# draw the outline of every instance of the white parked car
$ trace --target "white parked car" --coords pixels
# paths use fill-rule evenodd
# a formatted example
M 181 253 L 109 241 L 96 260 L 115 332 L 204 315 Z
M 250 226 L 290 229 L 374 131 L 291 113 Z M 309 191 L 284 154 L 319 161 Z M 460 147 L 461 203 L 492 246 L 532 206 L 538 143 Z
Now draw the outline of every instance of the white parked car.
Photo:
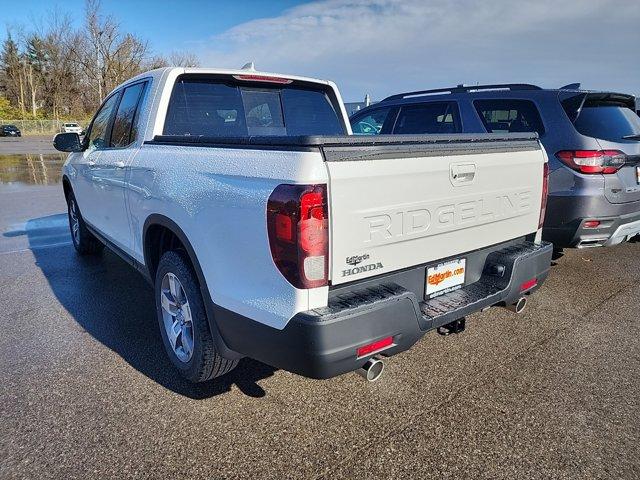
M 83 131 L 81 127 L 76 123 L 64 123 L 62 127 L 62 131 L 65 133 L 73 133 L 82 134 Z
M 243 70 L 168 68 L 143 73 L 120 86 L 105 99 L 82 142 L 77 134 L 57 134 L 55 148 L 70 152 L 62 174 L 74 247 L 81 254 L 96 254 L 107 244 L 145 276 L 154 287 L 160 331 L 168 354 L 176 368 L 191 381 L 204 381 L 231 371 L 243 355 L 312 378 L 326 378 L 356 370 L 372 381 L 383 371 L 380 356 L 391 356 L 409 348 L 427 332 L 440 327 L 442 334 L 462 331 L 465 315 L 498 305 L 521 311 L 528 296 L 548 277 L 553 246 L 540 240 L 546 200 L 547 158 L 535 134 L 487 134 L 354 137 L 339 93 L 334 83 L 315 79 Z

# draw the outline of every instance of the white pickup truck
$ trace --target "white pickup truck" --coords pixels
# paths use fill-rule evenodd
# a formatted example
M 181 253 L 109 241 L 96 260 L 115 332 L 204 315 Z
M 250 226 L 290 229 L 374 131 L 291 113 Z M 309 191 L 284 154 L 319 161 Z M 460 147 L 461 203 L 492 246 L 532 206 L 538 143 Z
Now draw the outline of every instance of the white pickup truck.
M 371 380 L 379 376 L 383 365 L 379 359 L 407 350 L 427 332 L 438 327 L 444 333 L 461 331 L 465 315 L 497 305 L 522 310 L 526 296 L 541 286 L 550 268 L 552 246 L 539 240 L 546 200 L 547 158 L 535 134 L 353 137 L 337 87 L 329 81 L 244 70 L 166 68 L 145 73 L 119 86 L 106 99 L 92 121 L 83 142 L 76 133 L 58 134 L 53 142 L 59 150 L 71 152 L 63 168 L 63 183 L 74 246 L 80 254 L 96 254 L 106 245 L 139 270 L 154 287 L 160 331 L 170 360 L 188 380 L 205 381 L 230 371 L 244 355 L 307 377 L 326 378 L 357 370 Z

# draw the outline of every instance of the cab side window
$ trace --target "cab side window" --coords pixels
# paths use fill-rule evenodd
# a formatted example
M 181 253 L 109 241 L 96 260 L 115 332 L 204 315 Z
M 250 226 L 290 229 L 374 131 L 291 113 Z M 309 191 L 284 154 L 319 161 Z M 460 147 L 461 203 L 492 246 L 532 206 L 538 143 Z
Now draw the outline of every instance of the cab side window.
M 352 132 L 356 135 L 376 135 L 380 133 L 386 120 L 391 110 L 391 106 L 386 108 L 381 108 L 374 110 L 367 114 L 351 120 Z
M 536 132 L 540 135 L 544 134 L 545 130 L 538 110 L 534 103 L 528 100 L 495 99 L 497 100 L 477 100 L 473 102 L 476 110 L 488 133 L 495 133 Z
M 107 99 L 94 118 L 88 138 L 88 148 L 93 149 L 101 149 L 107 147 L 108 135 L 108 128 L 119 98 L 120 98 L 120 93 L 116 93 Z
M 125 89 L 117 109 L 110 138 L 110 147 L 121 148 L 126 147 L 135 141 L 137 133 L 136 124 L 138 110 L 145 87 L 145 83 L 139 83 L 126 88 Z

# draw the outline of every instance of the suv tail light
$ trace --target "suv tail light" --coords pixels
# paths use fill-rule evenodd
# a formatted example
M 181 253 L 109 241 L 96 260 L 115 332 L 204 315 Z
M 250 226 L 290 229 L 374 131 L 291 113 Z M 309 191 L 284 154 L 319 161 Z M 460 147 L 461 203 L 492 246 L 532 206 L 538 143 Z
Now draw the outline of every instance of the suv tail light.
M 282 184 L 275 188 L 269 198 L 267 206 L 267 225 L 271 254 L 275 264 L 284 277 L 296 288 L 305 289 L 328 285 L 328 215 L 326 185 L 298 185 Z
M 623 152 L 616 150 L 568 150 L 556 152 L 556 157 L 569 167 L 584 174 L 611 174 L 615 173 L 625 164 L 626 156 Z
M 543 181 L 541 203 L 541 207 L 540 211 L 539 224 L 538 229 L 542 228 L 545 220 L 547 203 L 548 197 L 548 187 L 549 167 L 548 162 L 545 162 L 543 166 Z

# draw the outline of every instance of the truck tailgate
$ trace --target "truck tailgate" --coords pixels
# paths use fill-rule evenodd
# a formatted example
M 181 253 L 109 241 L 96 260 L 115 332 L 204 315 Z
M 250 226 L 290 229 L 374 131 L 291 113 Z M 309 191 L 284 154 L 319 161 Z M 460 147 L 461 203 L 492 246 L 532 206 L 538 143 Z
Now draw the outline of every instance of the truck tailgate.
M 373 140 L 354 137 L 349 141 L 327 143 L 322 147 L 329 175 L 329 198 L 331 230 L 330 279 L 334 285 L 452 257 L 463 257 L 464 253 L 533 233 L 538 229 L 543 185 L 543 167 L 546 157 L 535 136 L 518 134 L 490 135 L 467 136 L 378 136 Z

